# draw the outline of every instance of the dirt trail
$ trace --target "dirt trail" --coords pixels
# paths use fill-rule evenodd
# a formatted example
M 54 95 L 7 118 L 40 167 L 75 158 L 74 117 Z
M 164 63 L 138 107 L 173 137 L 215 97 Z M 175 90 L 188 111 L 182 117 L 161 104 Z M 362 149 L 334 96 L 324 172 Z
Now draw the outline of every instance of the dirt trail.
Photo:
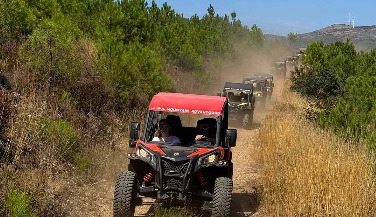
M 278 99 L 282 90 L 284 79 L 274 78 L 275 88 L 273 94 L 272 101 L 268 103 L 265 110 L 261 111 L 255 110 L 254 127 L 250 130 L 246 130 L 238 128 L 238 134 L 237 145 L 233 150 L 234 175 L 233 178 L 234 183 L 233 196 L 233 201 L 231 209 L 231 217 L 240 217 L 247 216 L 258 217 L 262 216 L 259 212 L 259 199 L 257 195 L 257 183 L 259 175 L 259 167 L 254 156 L 256 155 L 258 150 L 256 142 L 256 137 L 263 120 L 271 109 L 274 101 Z M 67 216 L 104 217 L 112 217 L 112 209 L 114 186 L 114 177 L 109 177 L 96 183 L 80 187 L 80 192 L 75 192 L 72 196 L 71 200 L 66 202 L 65 206 L 71 208 L 65 208 L 70 211 Z M 152 216 L 153 208 L 145 205 L 136 208 L 136 216 Z M 124 158 L 127 148 L 125 143 L 119 146 L 119 153 L 113 158 Z M 150 200 L 145 200 L 150 202 Z
M 233 197 L 233 201 L 231 209 L 232 213 L 231 217 L 232 216 L 236 217 L 245 216 L 253 216 L 257 211 L 259 207 L 257 192 L 256 188 L 256 184 L 258 177 L 258 169 L 257 165 L 253 156 L 256 154 L 257 150 L 255 143 L 255 138 L 258 132 L 258 128 L 250 130 L 246 130 L 238 129 L 238 137 L 237 146 L 233 150 L 234 175 L 233 178 L 234 182 Z
M 258 212 L 259 208 L 258 182 L 260 168 L 256 161 L 255 157 L 258 151 L 258 147 L 256 138 L 260 127 L 265 117 L 271 110 L 275 101 L 279 99 L 283 86 L 285 80 L 277 77 L 274 78 L 275 87 L 272 99 L 266 106 L 264 110 L 255 110 L 254 128 L 250 130 L 238 129 L 238 134 L 237 145 L 233 150 L 234 175 L 233 178 L 234 182 L 233 197 L 233 201 L 231 209 L 231 216 L 238 217 L 244 216 L 261 217 L 262 215 Z

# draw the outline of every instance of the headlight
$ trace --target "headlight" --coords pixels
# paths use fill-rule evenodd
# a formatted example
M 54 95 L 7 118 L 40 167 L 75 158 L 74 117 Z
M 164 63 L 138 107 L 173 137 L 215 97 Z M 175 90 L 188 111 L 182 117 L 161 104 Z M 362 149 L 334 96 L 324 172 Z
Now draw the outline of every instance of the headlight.
M 196 166 L 204 165 L 206 164 L 210 164 L 218 161 L 222 159 L 224 154 L 219 151 L 215 151 L 213 152 L 212 152 L 198 159 Z
M 139 156 L 145 159 L 145 160 L 150 162 L 151 164 L 156 165 L 156 158 L 154 154 L 141 146 L 138 146 L 136 153 Z
M 201 164 L 205 164 L 212 163 L 216 160 L 217 157 L 214 153 L 206 157 L 202 160 Z

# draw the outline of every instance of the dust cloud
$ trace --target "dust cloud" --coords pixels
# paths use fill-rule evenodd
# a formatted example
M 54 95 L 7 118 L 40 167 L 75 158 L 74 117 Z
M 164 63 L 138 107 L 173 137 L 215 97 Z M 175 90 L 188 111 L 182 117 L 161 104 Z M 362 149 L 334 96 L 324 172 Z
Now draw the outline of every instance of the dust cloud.
M 267 46 L 260 48 L 256 49 L 248 48 L 250 47 L 242 48 L 239 45 L 236 52 L 240 54 L 236 62 L 231 60 L 225 61 L 223 68 L 219 69 L 214 66 L 210 67 L 212 68 L 207 67 L 206 70 L 209 73 L 215 75 L 216 82 L 213 82 L 213 87 L 208 94 L 212 94 L 213 91 L 217 91 L 215 93 L 222 90 L 223 86 L 226 81 L 233 82 L 237 82 L 241 83 L 244 77 L 248 77 L 255 73 L 262 73 L 269 74 L 273 75 L 271 71 L 272 61 L 284 61 L 289 52 L 287 48 L 280 46 L 273 47 Z M 278 79 L 276 75 L 274 79 Z

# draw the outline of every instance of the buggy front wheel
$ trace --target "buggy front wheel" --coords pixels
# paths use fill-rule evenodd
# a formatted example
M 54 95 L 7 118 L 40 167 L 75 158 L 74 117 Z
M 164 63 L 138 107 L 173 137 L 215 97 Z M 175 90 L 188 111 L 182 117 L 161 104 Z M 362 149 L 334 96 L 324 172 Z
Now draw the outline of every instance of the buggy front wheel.
M 115 189 L 114 193 L 113 210 L 113 216 L 116 217 L 134 217 L 135 209 L 135 201 L 137 194 L 137 180 L 136 175 L 134 172 L 130 171 L 125 171 L 121 173 L 120 173 L 116 181 Z
M 213 198 L 212 205 L 212 213 L 211 217 L 228 217 L 230 216 L 231 206 L 232 197 L 233 183 L 231 179 L 226 177 L 218 177 L 220 178 L 216 178 L 215 182 Z

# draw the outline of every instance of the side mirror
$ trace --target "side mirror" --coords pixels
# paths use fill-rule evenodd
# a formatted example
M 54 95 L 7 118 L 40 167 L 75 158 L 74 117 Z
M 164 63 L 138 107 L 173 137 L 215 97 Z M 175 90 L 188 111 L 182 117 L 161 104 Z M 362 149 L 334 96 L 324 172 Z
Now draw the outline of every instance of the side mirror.
M 130 134 L 129 147 L 134 148 L 136 146 L 136 142 L 139 138 L 139 136 L 140 124 L 137 122 L 131 122 L 130 127 Z
M 222 94 L 221 93 L 217 93 L 217 96 L 222 96 Z
M 225 142 L 227 147 L 234 147 L 236 146 L 237 134 L 237 130 L 235 129 L 227 129 L 226 132 Z

